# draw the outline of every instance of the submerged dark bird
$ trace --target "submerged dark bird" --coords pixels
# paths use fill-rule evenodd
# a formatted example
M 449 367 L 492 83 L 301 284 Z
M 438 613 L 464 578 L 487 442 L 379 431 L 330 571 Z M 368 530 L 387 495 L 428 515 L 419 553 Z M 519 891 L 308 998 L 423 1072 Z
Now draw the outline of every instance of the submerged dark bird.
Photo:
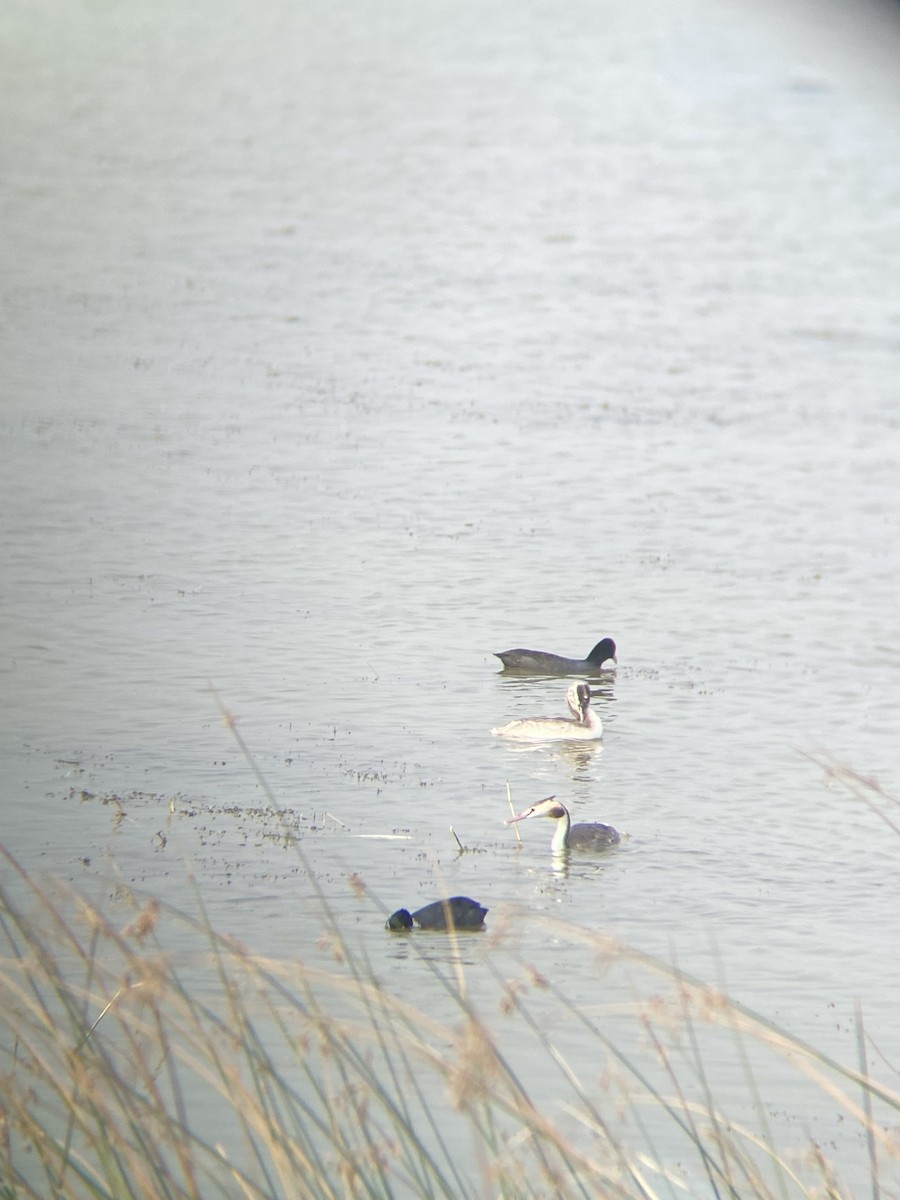
M 533 817 L 546 817 L 555 821 L 556 825 L 551 842 L 551 852 L 558 855 L 568 850 L 586 850 L 591 851 L 604 849 L 620 843 L 620 834 L 611 826 L 600 823 L 581 823 L 572 825 L 569 812 L 565 805 L 553 796 L 549 796 L 506 822 L 510 824 Z
M 605 669 L 604 664 L 617 662 L 616 653 L 616 644 L 612 638 L 606 636 L 593 648 L 584 660 L 576 660 L 545 652 L 519 648 L 496 653 L 506 670 L 552 675 L 567 675 L 572 674 L 589 675 Z
M 566 700 L 573 717 L 539 717 L 518 719 L 491 730 L 494 736 L 520 741 L 548 741 L 599 740 L 602 735 L 602 720 L 590 707 L 591 688 L 585 681 L 575 681 L 568 687 Z
M 416 928 L 435 931 L 444 931 L 449 929 L 470 930 L 483 928 L 485 916 L 489 910 L 468 897 L 456 896 L 443 900 L 435 901 L 412 913 L 402 908 L 391 914 L 386 923 L 386 928 L 395 931 L 407 931 Z

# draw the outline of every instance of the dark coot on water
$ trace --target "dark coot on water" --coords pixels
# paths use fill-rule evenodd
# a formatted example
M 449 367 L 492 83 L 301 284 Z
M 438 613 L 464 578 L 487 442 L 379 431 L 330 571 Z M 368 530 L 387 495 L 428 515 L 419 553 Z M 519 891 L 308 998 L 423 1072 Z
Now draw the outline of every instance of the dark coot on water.
M 445 931 L 451 928 L 462 930 L 482 929 L 488 909 L 469 898 L 464 896 L 458 896 L 433 902 L 411 914 L 405 909 L 400 909 L 391 914 L 386 923 L 386 928 L 395 931 L 406 931 L 416 928 L 435 931 Z
M 616 663 L 616 644 L 612 638 L 606 637 L 596 644 L 584 660 L 576 660 L 546 652 L 519 648 L 496 653 L 496 657 L 500 658 L 505 670 L 552 675 L 590 675 L 604 669 L 604 665 L 608 662 Z

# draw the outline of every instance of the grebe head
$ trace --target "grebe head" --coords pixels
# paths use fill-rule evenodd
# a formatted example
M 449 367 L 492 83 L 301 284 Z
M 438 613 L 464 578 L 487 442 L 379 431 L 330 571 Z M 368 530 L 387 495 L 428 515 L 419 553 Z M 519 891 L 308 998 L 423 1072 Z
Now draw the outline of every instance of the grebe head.
M 533 817 L 546 817 L 556 820 L 563 820 L 569 816 L 566 806 L 556 799 L 554 794 L 543 799 L 507 821 L 506 824 L 510 824 Z
M 567 692 L 567 705 L 577 720 L 584 722 L 590 704 L 591 692 L 590 686 L 585 681 L 576 681 L 571 684 Z

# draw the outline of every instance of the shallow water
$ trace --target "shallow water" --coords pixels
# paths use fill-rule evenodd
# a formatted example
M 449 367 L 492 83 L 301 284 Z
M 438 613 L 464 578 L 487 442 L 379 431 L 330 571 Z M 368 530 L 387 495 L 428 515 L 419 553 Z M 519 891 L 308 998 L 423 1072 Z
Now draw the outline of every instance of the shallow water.
M 512 904 L 608 932 L 711 980 L 822 1048 L 853 1060 L 853 999 L 888 1062 L 900 1056 L 895 1020 L 898 838 L 846 789 L 826 787 L 809 751 L 851 764 L 900 794 L 895 744 L 900 662 L 893 626 L 900 553 L 897 83 L 882 61 L 900 30 L 851 24 L 833 42 L 815 15 L 688 3 L 645 11 L 586 6 L 356 6 L 145 11 L 129 3 L 52 11 L 52 43 L 38 39 L 35 14 L 6 14 L 5 293 L 3 376 L 3 840 L 27 868 L 47 868 L 114 902 L 114 876 L 188 905 L 187 862 L 215 922 L 266 953 L 312 952 L 318 930 L 311 888 L 217 706 L 230 712 L 336 910 L 415 1003 L 433 999 L 417 960 L 347 883 L 356 871 L 386 910 L 464 891 L 499 913 Z M 580 657 L 605 633 L 618 640 L 620 668 L 598 691 L 602 747 L 505 746 L 487 731 L 516 716 L 564 714 L 565 681 L 503 676 L 490 652 L 523 645 Z M 517 810 L 555 791 L 580 819 L 610 821 L 625 835 L 617 853 L 553 868 L 544 824 L 505 829 L 507 782 Z M 570 996 L 591 995 L 592 978 L 570 946 L 519 926 L 524 952 Z

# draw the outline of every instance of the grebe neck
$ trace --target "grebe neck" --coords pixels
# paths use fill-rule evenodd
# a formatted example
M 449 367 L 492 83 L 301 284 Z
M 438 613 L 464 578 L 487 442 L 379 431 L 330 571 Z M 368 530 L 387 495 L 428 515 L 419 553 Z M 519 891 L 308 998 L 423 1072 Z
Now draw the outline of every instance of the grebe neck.
M 565 806 L 561 806 L 563 809 L 563 816 L 556 821 L 556 827 L 551 842 L 551 852 L 554 854 L 562 854 L 567 850 L 571 823 L 570 815 Z

